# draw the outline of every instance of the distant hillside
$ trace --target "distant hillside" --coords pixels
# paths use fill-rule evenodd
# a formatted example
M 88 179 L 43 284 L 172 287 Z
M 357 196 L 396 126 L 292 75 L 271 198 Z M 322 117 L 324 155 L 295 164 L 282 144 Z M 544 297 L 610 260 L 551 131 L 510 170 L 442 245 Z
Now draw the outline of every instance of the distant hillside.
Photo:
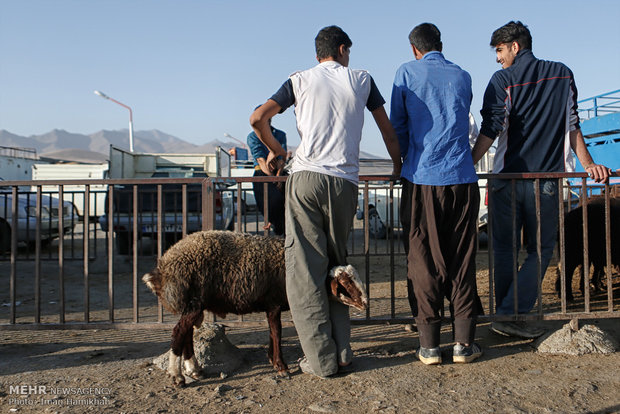
M 40 156 L 79 162 L 97 162 L 108 159 L 110 144 L 128 151 L 128 130 L 104 130 L 88 135 L 73 133 L 60 129 L 56 129 L 44 134 L 25 137 L 17 135 L 5 130 L 0 130 L 0 145 L 7 147 L 34 148 Z M 157 130 L 148 131 L 134 131 L 134 148 L 135 152 L 154 153 L 213 153 L 218 145 L 227 150 L 240 144 L 235 142 L 216 139 L 201 145 L 193 144 L 176 137 Z M 362 151 L 359 157 L 365 159 L 376 159 L 380 157 Z M 294 151 L 297 147 L 288 148 Z
M 48 153 L 68 149 L 77 149 L 108 154 L 110 144 L 121 148 L 128 149 L 128 130 L 118 130 L 112 131 L 104 130 L 88 135 L 73 133 L 61 129 L 56 129 L 44 134 L 25 137 L 19 136 L 4 130 L 0 130 L 0 142 L 5 146 L 36 148 L 38 153 Z M 179 152 L 192 151 L 198 146 L 157 130 L 149 131 L 134 131 L 134 149 L 139 152 Z

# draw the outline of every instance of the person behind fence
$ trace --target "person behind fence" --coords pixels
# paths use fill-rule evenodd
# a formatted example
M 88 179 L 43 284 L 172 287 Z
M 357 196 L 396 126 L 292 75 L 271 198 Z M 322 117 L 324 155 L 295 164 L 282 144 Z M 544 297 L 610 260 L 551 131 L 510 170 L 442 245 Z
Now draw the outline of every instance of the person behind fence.
M 529 29 L 519 21 L 512 21 L 492 32 L 490 45 L 495 48 L 498 63 L 503 67 L 490 78 L 483 100 L 481 130 L 473 149 L 474 162 L 478 162 L 497 139 L 493 173 L 532 173 L 573 171 L 574 159 L 570 153 L 571 148 L 588 174 L 597 182 L 606 182 L 610 173 L 606 167 L 594 163 L 581 133 L 577 109 L 577 90 L 571 70 L 562 63 L 537 59 L 532 53 L 532 39 Z M 518 270 L 517 285 L 513 280 L 513 238 L 511 197 L 512 185 L 509 179 L 492 179 L 489 185 L 493 231 L 496 314 L 501 315 L 524 314 L 531 311 L 537 299 L 538 262 L 537 247 L 537 215 L 534 180 L 515 180 L 516 214 L 516 234 L 518 240 L 523 227 L 527 238 L 527 257 Z M 539 179 L 541 230 L 542 272 L 544 276 L 556 243 L 558 223 L 558 179 Z M 527 338 L 535 338 L 545 333 L 543 329 L 521 322 L 500 322 L 492 322 L 491 329 L 497 334 Z M 518 295 L 517 304 L 514 298 L 515 290 Z
M 471 75 L 445 58 L 442 52 L 441 33 L 435 25 L 423 22 L 408 34 L 415 60 L 402 64 L 395 75 L 391 101 L 391 121 L 397 134 L 403 159 L 402 178 L 411 183 L 410 223 L 408 261 L 408 276 L 412 281 L 418 312 L 416 319 L 420 340 L 417 356 L 424 364 L 433 365 L 443 362 L 440 347 L 441 310 L 446 296 L 450 303 L 452 312 L 455 342 L 452 352 L 453 362 L 469 363 L 482 355 L 482 348 L 474 341 L 477 316 L 481 310 L 477 293 L 475 261 L 477 246 L 477 222 L 480 198 L 476 174 L 469 144 L 469 113 L 472 96 Z
M 359 171 L 359 151 L 365 107 L 369 110 L 378 126 L 393 163 L 393 174 L 399 175 L 401 163 L 397 139 L 383 106 L 385 102 L 368 72 L 348 68 L 352 43 L 348 35 L 336 25 L 321 29 L 315 39 L 316 55 L 319 64 L 310 69 L 294 73 L 270 99 L 252 114 L 250 122 L 259 139 L 272 151 L 268 160 L 279 166 L 284 162 L 275 157 L 286 153 L 271 133 L 268 120 L 294 104 L 297 127 L 301 140 L 292 164 L 286 192 L 286 238 L 285 242 L 286 288 L 292 316 L 305 357 L 300 361 L 301 371 L 321 377 L 327 377 L 346 369 L 351 370 L 350 323 L 348 307 L 334 301 L 328 301 L 325 285 L 328 268 L 346 263 L 346 246 L 357 204 Z
M 276 235 L 284 235 L 285 221 L 284 198 L 285 184 L 272 182 L 267 184 L 268 194 L 268 210 L 269 224 L 273 225 L 273 230 Z M 278 175 L 278 171 L 269 166 L 267 162 L 269 151 L 266 146 L 262 143 L 254 131 L 247 135 L 247 144 L 254 160 L 254 177 Z M 264 215 L 264 182 L 253 182 L 252 185 L 257 207 L 260 213 Z M 270 121 L 271 133 L 285 151 L 287 150 L 287 138 L 285 132 L 272 126 Z M 284 160 L 288 157 L 288 152 Z

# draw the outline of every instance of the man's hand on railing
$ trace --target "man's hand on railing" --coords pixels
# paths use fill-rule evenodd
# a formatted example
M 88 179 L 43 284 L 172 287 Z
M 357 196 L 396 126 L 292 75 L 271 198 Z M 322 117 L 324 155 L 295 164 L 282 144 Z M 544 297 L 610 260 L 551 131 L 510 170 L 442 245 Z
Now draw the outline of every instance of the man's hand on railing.
M 594 179 L 595 182 L 599 183 L 603 182 L 604 183 L 608 183 L 609 177 L 612 173 L 611 169 L 604 166 L 605 165 L 591 163 L 583 168 L 588 174 L 589 177 Z

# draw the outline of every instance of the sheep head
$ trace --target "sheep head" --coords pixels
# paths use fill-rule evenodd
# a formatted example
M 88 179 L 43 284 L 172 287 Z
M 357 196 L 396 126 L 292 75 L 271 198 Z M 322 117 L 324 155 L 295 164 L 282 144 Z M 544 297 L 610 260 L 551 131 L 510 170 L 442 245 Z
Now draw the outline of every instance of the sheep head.
M 355 308 L 361 311 L 365 311 L 368 306 L 368 300 L 365 287 L 356 269 L 350 264 L 345 266 L 337 266 L 331 269 L 328 278 L 328 292 L 338 301 L 344 304 Z

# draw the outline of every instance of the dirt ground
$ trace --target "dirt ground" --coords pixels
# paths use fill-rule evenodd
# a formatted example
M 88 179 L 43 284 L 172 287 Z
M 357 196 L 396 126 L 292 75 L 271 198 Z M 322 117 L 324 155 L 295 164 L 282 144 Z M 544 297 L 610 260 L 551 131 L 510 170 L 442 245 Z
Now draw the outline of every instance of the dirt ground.
M 290 379 L 278 378 L 266 359 L 266 329 L 228 329 L 227 336 L 244 353 L 244 363 L 238 371 L 197 381 L 181 389 L 173 387 L 166 373 L 153 365 L 151 360 L 168 349 L 169 330 L 109 331 L 102 330 L 74 331 L 0 332 L 0 412 L 39 413 L 109 412 L 120 413 L 295 413 L 299 412 L 348 413 L 387 412 L 464 413 L 496 412 L 507 413 L 620 413 L 620 374 L 620 354 L 573 357 L 537 354 L 530 342 L 507 339 L 491 334 L 487 325 L 479 326 L 477 340 L 484 348 L 484 355 L 476 363 L 457 365 L 450 362 L 450 335 L 446 332 L 443 338 L 444 363 L 439 366 L 425 366 L 415 358 L 417 335 L 405 331 L 402 326 L 355 326 L 352 343 L 355 355 L 355 372 L 329 379 L 320 379 L 300 372 L 295 362 L 301 355 L 294 328 L 285 328 L 284 353 L 292 372 Z M 46 394 L 18 394 L 10 387 L 21 386 L 45 386 Z M 620 331 L 608 322 L 602 324 L 618 338 Z M 62 395 L 62 389 L 72 390 L 73 394 Z M 559 324 L 544 324 L 551 328 Z
M 279 378 L 266 359 L 268 328 L 227 327 L 227 338 L 243 352 L 243 362 L 239 369 L 193 382 L 184 388 L 175 388 L 165 372 L 152 364 L 153 359 L 169 349 L 170 328 L 118 330 L 0 330 L 0 413 L 54 413 L 108 412 L 121 413 L 363 413 L 372 412 L 477 413 L 484 412 L 519 413 L 620 413 L 620 352 L 609 355 L 557 356 L 536 353 L 534 342 L 501 337 L 490 332 L 488 323 L 480 323 L 475 338 L 484 348 L 484 355 L 472 364 L 452 364 L 451 359 L 452 340 L 448 324 L 442 331 L 443 365 L 426 367 L 414 357 L 418 342 L 417 333 L 406 330 L 404 325 L 355 325 L 353 329 L 354 372 L 328 379 L 320 379 L 300 372 L 296 361 L 303 355 L 293 326 L 285 327 L 283 334 L 284 355 L 291 369 L 290 379 Z M 389 257 L 372 258 L 369 273 L 371 284 L 371 317 L 388 317 L 392 314 Z M 82 321 L 84 300 L 82 262 L 66 261 L 64 271 L 66 320 Z M 131 264 L 126 258 L 115 261 L 114 276 L 115 320 L 131 322 L 132 314 Z M 104 255 L 93 261 L 90 268 L 90 320 L 107 320 L 107 261 Z M 41 285 L 42 321 L 58 321 L 58 262 L 53 260 L 44 263 Z M 18 262 L 17 322 L 32 322 L 34 306 L 32 296 L 32 263 Z M 394 316 L 409 317 L 404 278 L 404 258 L 396 258 Z M 555 267 L 553 263 L 543 283 L 544 312 L 558 311 L 559 305 L 553 289 Z M 140 285 L 139 308 L 141 321 L 155 321 L 157 313 L 154 298 Z M 488 305 L 488 272 L 486 252 L 480 251 L 478 267 L 479 291 L 484 304 Z M 598 325 L 620 342 L 620 324 L 618 320 L 600 319 L 580 322 Z M 8 287 L 9 262 L 3 261 L 0 265 L 0 283 Z M 606 309 L 606 294 L 593 295 L 593 309 Z M 535 322 L 551 331 L 561 328 L 563 322 Z M 0 323 L 7 323 L 8 306 L 0 307 Z M 614 298 L 620 296 L 620 277 L 616 275 L 614 281 Z M 0 301 L 3 305 L 9 301 L 8 288 L 0 291 Z M 351 257 L 359 270 L 364 268 L 364 257 Z M 146 260 L 139 265 L 140 276 L 153 263 Z M 583 307 L 582 299 L 570 308 L 576 310 Z M 166 321 L 174 321 L 174 316 L 166 316 Z M 261 314 L 249 318 L 263 319 Z M 365 315 L 352 314 L 356 319 Z

